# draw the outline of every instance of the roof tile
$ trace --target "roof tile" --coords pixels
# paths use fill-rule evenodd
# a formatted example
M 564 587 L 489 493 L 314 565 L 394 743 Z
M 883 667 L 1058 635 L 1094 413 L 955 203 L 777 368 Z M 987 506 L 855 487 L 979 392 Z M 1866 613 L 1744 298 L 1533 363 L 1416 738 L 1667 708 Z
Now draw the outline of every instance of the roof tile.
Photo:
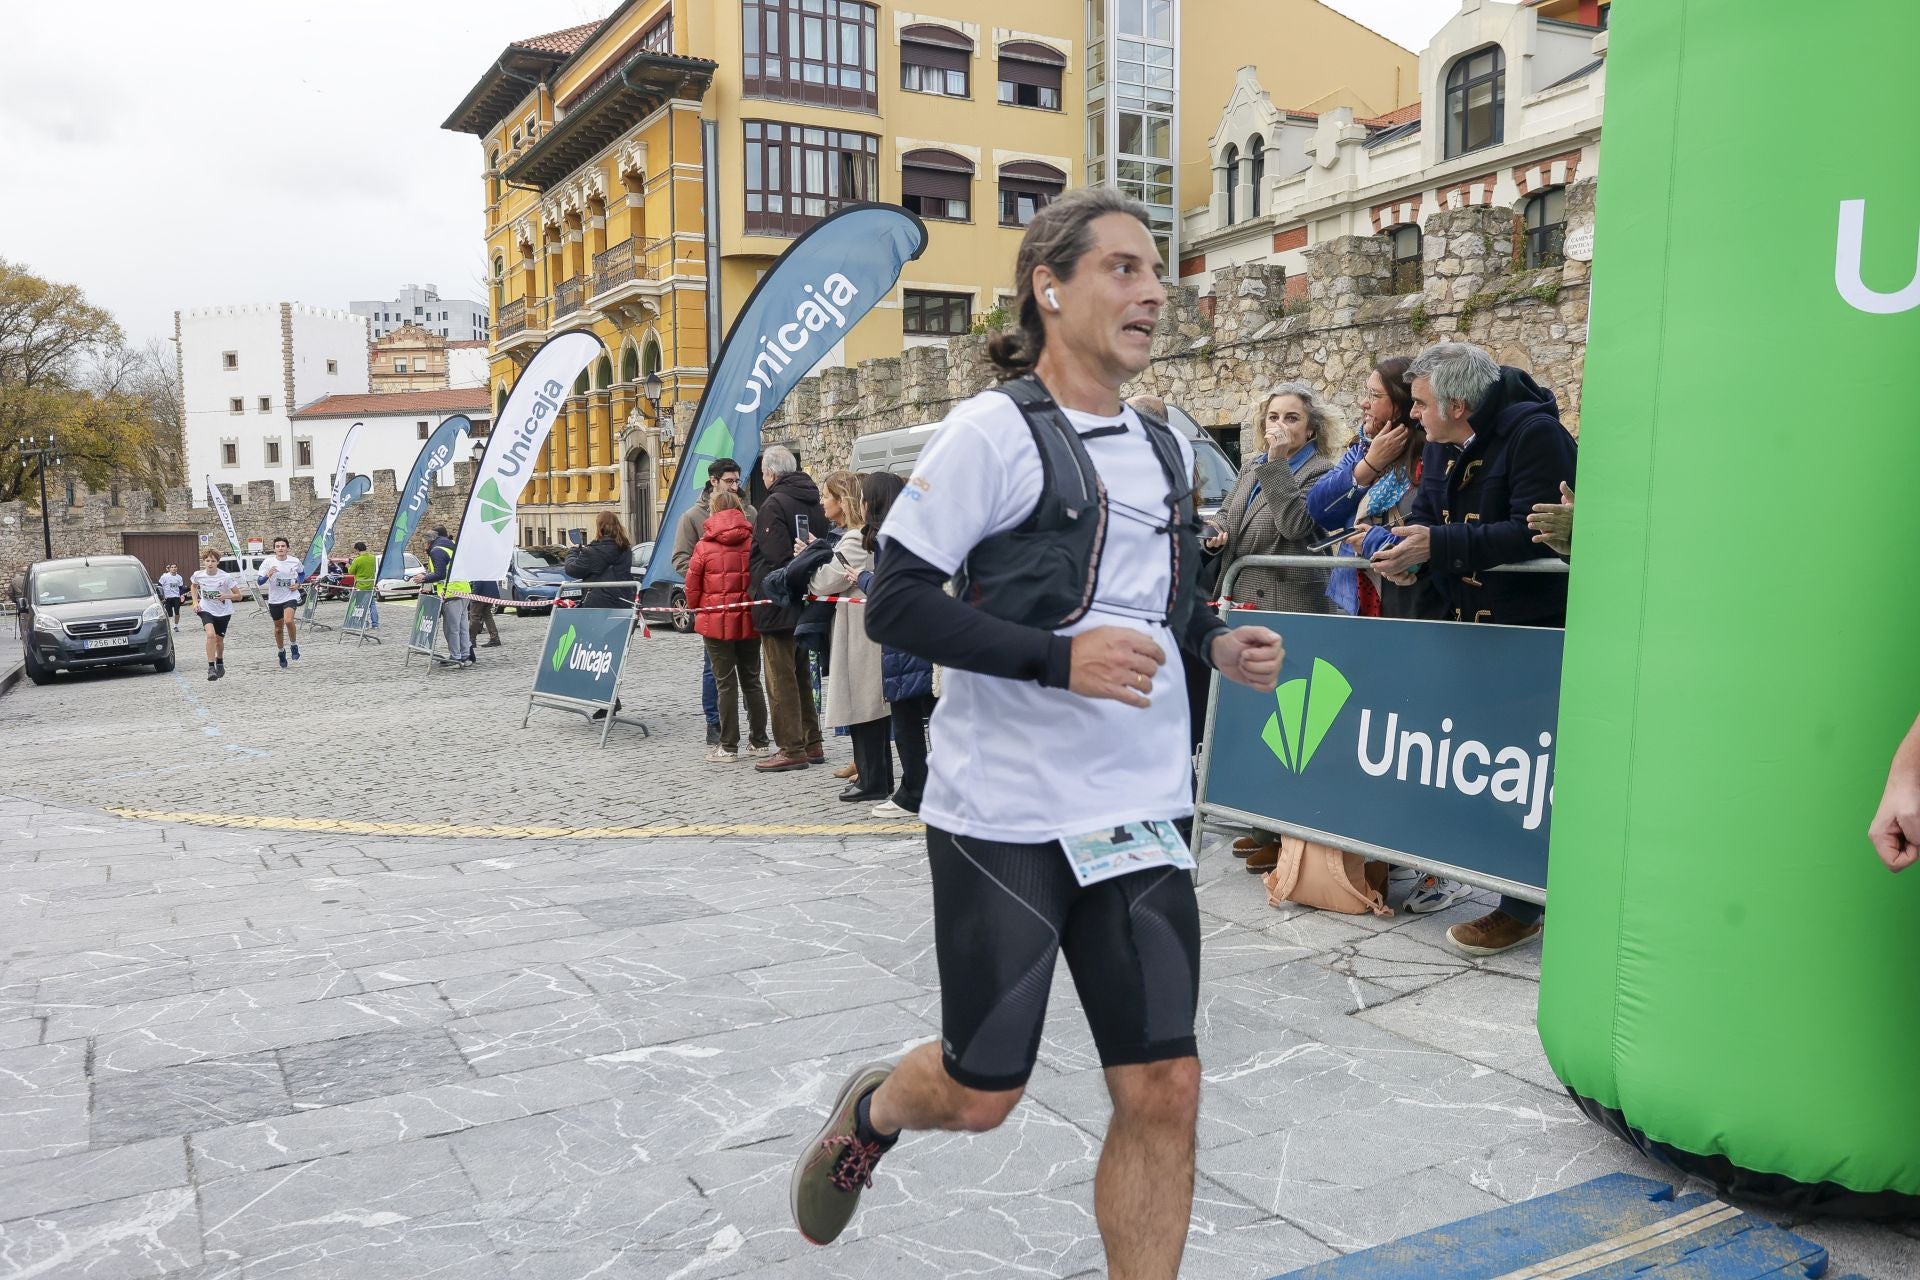
M 297 410 L 290 416 L 294 419 L 394 416 L 421 413 L 452 413 L 459 412 L 490 416 L 489 389 L 483 386 L 418 391 L 360 394 L 337 394 L 324 397 Z
M 1422 112 L 1422 102 L 1416 101 L 1379 117 L 1361 119 L 1357 122 L 1371 128 L 1390 128 L 1420 119 Z
M 511 47 L 527 49 L 569 56 L 575 53 L 585 45 L 602 24 L 600 20 L 596 20 L 545 34 L 513 41 Z

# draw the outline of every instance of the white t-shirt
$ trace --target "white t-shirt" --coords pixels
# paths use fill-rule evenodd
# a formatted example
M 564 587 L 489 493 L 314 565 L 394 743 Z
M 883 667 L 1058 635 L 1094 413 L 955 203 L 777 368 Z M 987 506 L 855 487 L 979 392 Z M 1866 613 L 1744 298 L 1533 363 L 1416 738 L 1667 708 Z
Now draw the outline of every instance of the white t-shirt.
M 1039 843 L 1137 821 L 1185 817 L 1192 813 L 1188 710 L 1179 647 L 1163 619 L 1171 590 L 1172 540 L 1155 530 L 1168 516 L 1166 475 L 1137 415 L 1129 407 L 1117 418 L 1067 411 L 1109 493 L 1109 523 L 1090 613 L 1057 634 L 1068 635 L 1115 624 L 1153 636 L 1165 653 L 1144 710 L 1036 684 L 947 669 L 932 726 L 932 751 L 921 815 L 929 824 L 957 834 L 1014 843 Z M 1023 415 L 1008 396 L 990 390 L 956 406 L 919 458 L 912 479 L 889 513 L 881 535 L 951 574 L 981 541 L 1023 523 L 1036 508 L 1042 476 L 1039 454 Z M 1192 472 L 1191 447 L 1182 439 L 1182 475 Z
M 181 596 L 184 585 L 184 581 L 178 573 L 163 573 L 157 581 L 164 599 L 177 599 Z
M 224 598 L 226 593 L 239 587 L 240 583 L 236 577 L 222 570 L 209 571 L 202 569 L 192 574 L 192 581 L 199 593 L 199 603 L 197 611 L 214 617 L 231 616 L 233 610 L 232 603 Z
M 270 557 L 261 563 L 260 575 L 268 585 L 268 604 L 280 604 L 297 601 L 301 598 L 297 582 L 301 571 L 301 561 L 290 556 L 283 557 Z

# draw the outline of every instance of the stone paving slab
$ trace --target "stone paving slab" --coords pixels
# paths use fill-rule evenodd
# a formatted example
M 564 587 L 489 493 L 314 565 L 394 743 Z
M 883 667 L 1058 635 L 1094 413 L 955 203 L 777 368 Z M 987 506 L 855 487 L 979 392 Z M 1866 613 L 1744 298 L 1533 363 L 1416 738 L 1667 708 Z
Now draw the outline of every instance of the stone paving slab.
M 864 1212 L 833 1249 L 806 1246 L 786 1218 L 790 1162 L 848 1071 L 936 1036 L 939 1009 L 923 851 L 910 833 L 743 837 L 725 825 L 845 823 L 824 773 L 761 779 L 700 763 L 691 645 L 659 640 L 628 703 L 660 706 L 656 738 L 590 748 L 582 724 L 548 713 L 523 734 L 495 724 L 519 695 L 511 660 L 538 637 L 530 621 L 479 673 L 402 674 L 393 655 L 314 644 L 297 674 L 235 662 L 218 685 L 133 674 L 16 690 L 5 703 L 18 732 L 0 746 L 0 1064 L 0 1275 L 213 1277 L 803 1277 L 1100 1276 L 1091 1182 L 1108 1113 L 1105 1084 L 1065 966 L 1057 972 L 1030 1098 L 997 1134 L 914 1136 L 881 1166 Z M 1532 1027 L 1537 949 L 1475 963 L 1443 948 L 1444 927 L 1485 908 L 1471 901 L 1437 917 L 1380 920 L 1269 908 L 1257 881 L 1216 850 L 1203 861 L 1202 1111 L 1198 1186 L 1184 1277 L 1255 1280 L 1615 1170 L 1664 1175 L 1581 1117 L 1552 1079 Z M 438 815 L 468 821 L 573 821 L 549 797 L 579 782 L 581 824 L 705 823 L 700 837 L 503 838 L 124 820 L 106 804 L 320 822 L 347 795 L 354 813 L 403 818 L 427 792 L 484 796 Z M 1920 1230 L 1791 1222 L 1834 1249 L 1836 1267 L 1879 1280 L 1920 1275 Z M 326 785 L 277 786 L 292 771 Z

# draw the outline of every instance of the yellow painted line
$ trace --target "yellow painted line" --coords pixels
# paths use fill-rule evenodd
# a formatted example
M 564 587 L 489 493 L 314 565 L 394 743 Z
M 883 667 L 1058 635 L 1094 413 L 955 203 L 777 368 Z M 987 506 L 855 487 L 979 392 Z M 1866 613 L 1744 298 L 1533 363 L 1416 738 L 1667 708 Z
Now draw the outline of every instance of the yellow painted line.
M 476 825 L 449 823 L 381 822 L 339 818 L 308 818 L 288 816 L 223 814 L 113 807 L 107 811 L 122 818 L 154 822 L 229 828 L 355 835 L 527 839 L 616 839 L 682 837 L 775 837 L 916 834 L 924 829 L 919 823 L 723 824 L 668 824 L 648 826 L 605 826 L 597 827 Z

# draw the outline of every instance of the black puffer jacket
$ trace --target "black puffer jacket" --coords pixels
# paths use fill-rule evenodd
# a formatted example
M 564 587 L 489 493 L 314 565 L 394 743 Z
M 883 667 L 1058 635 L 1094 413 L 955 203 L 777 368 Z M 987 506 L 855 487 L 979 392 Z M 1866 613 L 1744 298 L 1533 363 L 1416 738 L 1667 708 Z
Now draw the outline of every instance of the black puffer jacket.
M 562 567 L 567 576 L 583 582 L 608 582 L 632 579 L 631 547 L 619 545 L 612 537 L 602 537 L 569 553 Z M 600 587 L 585 591 L 581 601 L 582 607 L 608 609 L 632 609 L 634 595 L 633 587 Z
M 750 564 L 751 583 L 755 599 L 763 598 L 766 574 L 791 562 L 796 534 L 795 517 L 806 515 L 815 536 L 830 528 L 819 500 L 819 489 L 805 472 L 794 472 L 777 479 L 760 506 L 755 519 Z M 752 610 L 754 626 L 763 635 L 793 632 L 799 620 L 800 610 L 779 605 L 760 605 Z

